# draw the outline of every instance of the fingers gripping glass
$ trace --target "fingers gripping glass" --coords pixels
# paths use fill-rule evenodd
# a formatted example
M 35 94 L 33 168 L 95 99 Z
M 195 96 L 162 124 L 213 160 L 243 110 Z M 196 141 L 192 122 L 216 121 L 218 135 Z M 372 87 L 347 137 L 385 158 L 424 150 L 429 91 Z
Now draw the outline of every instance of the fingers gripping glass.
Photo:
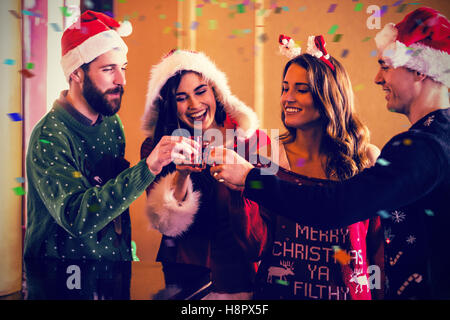
M 183 164 L 183 165 L 190 166 L 194 168 L 196 168 L 205 169 L 208 161 L 208 157 L 210 145 L 210 141 L 206 141 L 202 140 L 202 137 L 198 136 L 194 136 L 190 138 L 197 142 L 199 146 L 197 150 L 198 151 L 197 156 L 192 155 L 191 158 L 191 163 L 187 164 Z

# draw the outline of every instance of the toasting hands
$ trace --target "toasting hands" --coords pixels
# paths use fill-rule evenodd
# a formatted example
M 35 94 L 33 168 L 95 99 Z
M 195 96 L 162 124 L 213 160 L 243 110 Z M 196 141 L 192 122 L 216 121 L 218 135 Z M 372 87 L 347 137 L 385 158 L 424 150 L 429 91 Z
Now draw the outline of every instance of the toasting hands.
M 210 168 L 211 175 L 218 181 L 223 183 L 232 190 L 243 190 L 245 186 L 245 181 L 248 174 L 254 166 L 247 161 L 235 152 L 235 151 L 221 147 L 211 149 L 209 161 L 216 164 Z

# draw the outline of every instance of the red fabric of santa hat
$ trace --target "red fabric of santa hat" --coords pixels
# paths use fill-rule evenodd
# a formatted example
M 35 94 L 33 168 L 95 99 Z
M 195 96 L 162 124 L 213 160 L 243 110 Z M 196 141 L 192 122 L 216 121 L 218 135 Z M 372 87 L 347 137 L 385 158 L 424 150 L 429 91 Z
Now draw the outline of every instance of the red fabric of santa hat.
M 78 21 L 64 31 L 61 41 L 62 55 L 61 63 L 66 79 L 69 80 L 70 74 L 82 65 L 90 62 L 99 56 L 115 48 L 119 48 L 127 52 L 128 48 L 122 38 L 131 34 L 132 30 L 131 22 L 127 21 L 120 23 L 108 16 L 102 13 L 88 10 L 82 13 Z
M 375 40 L 378 49 L 386 63 L 394 68 L 401 67 L 405 67 L 422 73 L 428 76 L 434 80 L 450 87 L 450 23 L 448 19 L 438 11 L 427 7 L 422 7 L 411 12 L 398 24 L 389 23 L 376 35 Z

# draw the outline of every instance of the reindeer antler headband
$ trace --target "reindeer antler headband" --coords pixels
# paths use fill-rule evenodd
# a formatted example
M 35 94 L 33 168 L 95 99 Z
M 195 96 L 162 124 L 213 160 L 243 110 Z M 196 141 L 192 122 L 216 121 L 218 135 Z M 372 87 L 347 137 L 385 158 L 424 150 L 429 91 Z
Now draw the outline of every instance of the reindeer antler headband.
M 308 41 L 306 53 L 307 53 L 321 60 L 325 63 L 334 71 L 336 70 L 329 60 L 330 56 L 325 48 L 326 44 L 323 35 L 318 36 L 309 36 Z M 291 59 L 292 59 L 301 54 L 301 47 L 297 46 L 292 38 L 282 34 L 279 37 L 279 48 L 281 53 Z

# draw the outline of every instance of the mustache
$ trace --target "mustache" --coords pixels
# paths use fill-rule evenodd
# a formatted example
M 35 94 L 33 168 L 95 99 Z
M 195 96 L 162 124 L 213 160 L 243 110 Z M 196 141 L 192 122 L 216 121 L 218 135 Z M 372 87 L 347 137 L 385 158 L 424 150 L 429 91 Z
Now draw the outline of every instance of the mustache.
M 119 85 L 118 86 L 112 89 L 110 89 L 106 90 L 104 94 L 115 94 L 120 93 L 122 95 L 124 92 L 123 86 Z

